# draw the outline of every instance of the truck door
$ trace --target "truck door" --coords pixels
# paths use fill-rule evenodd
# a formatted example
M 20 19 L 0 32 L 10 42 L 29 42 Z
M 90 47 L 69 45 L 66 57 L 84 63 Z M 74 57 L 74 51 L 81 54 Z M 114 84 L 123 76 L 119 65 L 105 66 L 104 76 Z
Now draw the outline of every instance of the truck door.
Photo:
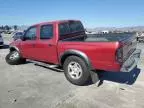
M 35 58 L 36 54 L 35 56 L 36 52 L 36 48 L 35 47 L 37 39 L 37 28 L 38 30 L 37 26 L 33 26 L 31 27 L 26 31 L 24 35 L 24 39 L 21 43 L 21 48 L 20 49 L 23 56 L 24 57 L 31 59 L 35 59 L 36 57 Z
M 46 62 L 51 63 L 58 63 L 57 48 L 57 43 L 55 37 L 54 30 L 55 32 L 54 25 L 52 24 L 48 24 L 46 25 L 41 25 L 39 29 L 40 29 L 39 38 L 39 39 L 36 45 L 37 53 L 37 60 Z

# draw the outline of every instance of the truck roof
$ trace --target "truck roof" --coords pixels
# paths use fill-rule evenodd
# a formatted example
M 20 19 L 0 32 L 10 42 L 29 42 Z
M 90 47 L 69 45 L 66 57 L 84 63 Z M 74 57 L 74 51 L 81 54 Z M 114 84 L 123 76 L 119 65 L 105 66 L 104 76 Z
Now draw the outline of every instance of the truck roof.
M 72 21 L 81 21 L 79 20 L 54 20 L 56 21 L 51 21 L 38 23 L 31 26 L 42 25 L 49 24 L 60 23 Z

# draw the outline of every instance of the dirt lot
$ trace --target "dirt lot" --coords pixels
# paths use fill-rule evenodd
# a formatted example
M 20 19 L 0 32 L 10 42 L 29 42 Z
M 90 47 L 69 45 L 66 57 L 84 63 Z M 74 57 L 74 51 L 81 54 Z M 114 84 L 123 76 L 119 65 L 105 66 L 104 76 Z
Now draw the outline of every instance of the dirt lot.
M 104 72 L 100 74 L 102 80 L 94 84 L 83 86 L 76 86 L 69 83 L 65 78 L 63 72 L 59 72 L 55 71 L 42 67 L 33 65 L 35 64 L 28 62 L 24 65 L 12 66 L 8 65 L 5 61 L 5 57 L 8 52 L 8 47 L 6 46 L 2 49 L 0 49 L 0 108 L 144 108 L 144 51 L 144 44 L 139 44 L 137 47 L 143 50 L 143 54 L 141 55 L 141 59 L 138 65 L 138 68 L 134 69 L 131 73 L 118 73 Z M 8 44 L 11 40 L 5 35 L 5 43 Z

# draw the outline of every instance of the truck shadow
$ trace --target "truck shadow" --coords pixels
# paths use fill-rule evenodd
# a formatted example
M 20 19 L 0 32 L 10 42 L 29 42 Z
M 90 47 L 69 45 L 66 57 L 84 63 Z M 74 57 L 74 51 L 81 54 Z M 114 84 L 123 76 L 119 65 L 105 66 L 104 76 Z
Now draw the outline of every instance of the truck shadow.
M 35 63 L 34 64 L 35 66 L 39 66 L 53 71 L 56 72 L 63 72 L 65 71 L 61 68 L 63 67 L 52 68 L 48 67 Z
M 92 80 L 91 80 L 87 82 L 84 86 L 88 86 L 93 84 L 98 83 L 98 87 L 102 85 L 104 81 L 110 81 L 118 83 L 126 84 L 130 85 L 134 84 L 137 79 L 139 75 L 141 70 L 139 68 L 135 67 L 132 71 L 128 72 L 117 72 L 101 71 L 97 71 L 99 72 L 95 71 L 98 73 L 99 78 L 100 79 L 93 82 Z M 37 64 L 38 63 L 34 63 L 35 67 L 36 66 L 39 66 L 44 68 L 49 69 L 56 72 L 63 72 L 63 69 L 59 67 L 60 68 L 51 68 Z M 26 63 L 32 63 L 34 62 L 29 61 Z
M 140 73 L 140 69 L 136 67 L 137 68 L 135 68 L 130 72 L 109 72 L 105 71 L 103 72 L 99 72 L 99 77 L 100 81 L 98 85 L 99 86 L 103 84 L 103 81 L 106 81 L 104 80 L 109 81 L 120 83 L 131 85 L 134 84 L 138 77 Z

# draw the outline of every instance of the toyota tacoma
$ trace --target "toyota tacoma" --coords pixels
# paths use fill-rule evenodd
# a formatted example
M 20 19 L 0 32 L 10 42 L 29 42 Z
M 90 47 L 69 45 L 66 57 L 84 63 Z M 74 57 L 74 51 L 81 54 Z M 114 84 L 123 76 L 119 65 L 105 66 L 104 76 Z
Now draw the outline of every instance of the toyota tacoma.
M 136 48 L 136 37 L 135 33 L 119 33 L 99 34 L 95 34 L 91 35 L 85 34 L 85 30 L 82 24 L 79 20 L 62 20 L 58 21 L 45 22 L 36 24 L 29 27 L 21 38 L 15 41 L 10 44 L 10 51 L 6 58 L 6 62 L 11 65 L 16 65 L 21 64 L 26 62 L 26 59 L 28 59 L 41 62 L 41 63 L 49 65 L 51 67 L 59 66 L 64 70 L 65 78 L 72 83 L 78 85 L 84 85 L 91 77 L 91 71 L 96 70 L 102 70 L 114 72 L 129 72 L 135 68 L 140 57 L 141 50 Z

